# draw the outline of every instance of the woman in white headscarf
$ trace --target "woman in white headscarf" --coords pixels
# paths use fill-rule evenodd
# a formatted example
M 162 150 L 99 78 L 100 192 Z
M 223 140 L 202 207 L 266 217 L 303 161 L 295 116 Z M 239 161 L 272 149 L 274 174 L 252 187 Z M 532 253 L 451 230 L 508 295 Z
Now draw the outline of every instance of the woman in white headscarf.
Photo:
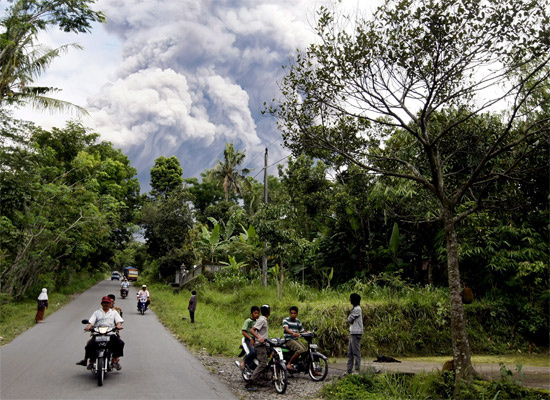
M 43 322 L 45 309 L 48 308 L 48 300 L 47 289 L 43 288 L 40 294 L 37 299 L 37 311 L 35 319 L 36 324 L 37 323 L 41 323 Z

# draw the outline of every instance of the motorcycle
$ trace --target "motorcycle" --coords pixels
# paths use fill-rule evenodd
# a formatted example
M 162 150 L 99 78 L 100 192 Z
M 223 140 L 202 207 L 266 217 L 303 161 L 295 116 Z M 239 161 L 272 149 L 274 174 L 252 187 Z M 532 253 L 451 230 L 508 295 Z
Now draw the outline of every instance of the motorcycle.
M 116 328 L 101 325 L 92 327 L 91 334 L 95 339 L 96 345 L 96 353 L 95 362 L 92 367 L 91 372 L 96 375 L 98 384 L 98 386 L 102 386 L 106 374 L 112 370 L 111 364 L 112 360 L 112 355 L 108 347 L 108 344 L 111 338 L 109 333 L 116 332 Z M 90 322 L 87 320 L 82 320 L 81 323 L 86 325 Z
M 268 338 L 265 342 L 267 350 L 267 358 L 266 360 L 267 366 L 259 376 L 266 380 L 273 382 L 276 392 L 280 394 L 284 394 L 287 388 L 287 369 L 283 357 L 283 352 L 281 347 L 284 343 L 284 339 L 276 338 Z M 249 381 L 255 369 L 259 364 L 259 361 L 255 358 L 250 366 L 245 364 L 244 369 L 240 372 L 245 382 Z M 245 351 L 244 337 L 243 342 L 241 356 Z
M 126 288 L 121 288 L 120 291 L 121 298 L 124 299 L 126 296 L 127 298 L 128 293 L 128 289 Z
M 314 381 L 323 381 L 326 377 L 328 373 L 328 358 L 317 351 L 317 344 L 312 344 L 313 338 L 318 336 L 313 332 L 305 332 L 300 334 L 300 337 L 304 338 L 307 342 L 307 351 L 299 356 L 292 365 L 294 369 L 290 369 L 288 370 L 290 374 L 303 373 L 309 374 L 310 378 Z M 287 347 L 286 344 L 290 339 L 286 339 L 283 345 L 283 351 L 284 361 L 288 363 L 294 352 Z
M 139 299 L 138 310 L 141 314 L 143 316 L 147 308 L 147 298 L 145 297 L 141 297 Z

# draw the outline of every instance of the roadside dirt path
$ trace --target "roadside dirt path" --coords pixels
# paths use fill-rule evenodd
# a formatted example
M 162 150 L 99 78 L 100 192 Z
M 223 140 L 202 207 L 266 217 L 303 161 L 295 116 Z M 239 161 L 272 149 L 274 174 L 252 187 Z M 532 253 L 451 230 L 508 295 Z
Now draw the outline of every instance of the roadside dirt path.
M 272 400 L 276 394 L 272 385 L 258 386 L 256 391 L 250 392 L 245 390 L 240 371 L 234 364 L 234 358 L 211 356 L 203 352 L 193 353 L 210 372 L 227 385 L 238 398 L 249 400 Z M 313 382 L 304 373 L 289 377 L 288 389 L 284 395 L 294 399 L 307 400 L 320 398 L 318 393 L 324 385 L 340 378 L 346 372 L 346 364 L 344 359 L 332 359 L 336 362 L 329 361 L 329 374 L 324 382 Z M 362 371 L 366 371 L 370 368 L 379 368 L 383 371 L 406 373 L 414 373 L 429 372 L 441 369 L 441 363 L 418 362 L 382 363 L 365 360 L 362 364 Z M 523 386 L 550 390 L 550 368 L 525 366 L 522 370 L 523 374 L 522 382 Z M 500 379 L 500 366 L 496 364 L 474 364 L 477 371 L 488 379 Z M 507 364 L 508 369 L 515 371 L 517 367 Z

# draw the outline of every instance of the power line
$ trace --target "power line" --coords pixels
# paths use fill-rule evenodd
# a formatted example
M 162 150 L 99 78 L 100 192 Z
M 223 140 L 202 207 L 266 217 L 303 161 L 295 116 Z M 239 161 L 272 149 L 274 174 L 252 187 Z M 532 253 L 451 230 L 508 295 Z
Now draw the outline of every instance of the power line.
M 249 167 L 253 165 L 254 161 L 262 154 L 263 154 L 262 152 L 258 152 L 256 156 L 251 160 L 246 168 L 248 169 Z M 279 139 L 276 139 L 267 145 L 265 148 L 270 148 L 270 146 L 277 142 L 281 140 L 281 138 L 277 138 Z
M 271 164 L 266 167 L 262 168 L 252 179 L 254 179 L 266 168 L 268 168 L 276 164 L 277 164 L 282 161 L 291 156 L 293 154 L 290 154 Z

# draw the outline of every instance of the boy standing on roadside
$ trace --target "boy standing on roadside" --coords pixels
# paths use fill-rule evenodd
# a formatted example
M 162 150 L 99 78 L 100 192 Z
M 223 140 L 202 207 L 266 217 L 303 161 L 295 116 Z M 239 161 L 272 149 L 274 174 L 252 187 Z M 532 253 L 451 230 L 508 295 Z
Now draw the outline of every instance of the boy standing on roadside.
M 194 289 L 191 293 L 192 295 L 190 298 L 188 308 L 190 315 L 190 322 L 193 323 L 194 323 L 194 316 L 196 308 L 197 303 L 196 292 Z
M 256 357 L 259 363 L 248 382 L 246 383 L 245 387 L 250 390 L 254 390 L 252 387 L 260 374 L 267 366 L 267 351 L 265 341 L 268 337 L 268 323 L 267 319 L 270 315 L 270 305 L 262 305 L 260 309 L 261 315 L 251 329 L 251 333 L 255 339 L 254 348 L 257 354 Z
M 363 327 L 362 310 L 360 306 L 361 296 L 355 292 L 350 295 L 350 301 L 353 307 L 347 319 L 350 324 L 350 337 L 348 353 L 347 372 L 349 374 L 353 373 L 354 362 L 355 360 L 355 370 L 358 374 L 360 372 L 361 358 L 360 342 L 363 334 Z

